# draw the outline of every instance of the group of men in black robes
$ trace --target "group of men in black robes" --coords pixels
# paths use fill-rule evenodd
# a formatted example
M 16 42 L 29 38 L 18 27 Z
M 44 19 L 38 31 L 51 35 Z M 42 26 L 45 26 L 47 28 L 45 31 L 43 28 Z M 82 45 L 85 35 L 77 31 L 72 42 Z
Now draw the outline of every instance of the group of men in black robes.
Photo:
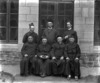
M 52 21 L 48 21 L 47 23 L 48 27 L 44 30 L 41 38 L 39 38 L 37 34 L 34 31 L 35 28 L 33 23 L 32 23 L 29 25 L 30 31 L 24 35 L 23 42 L 24 43 L 21 51 L 22 55 L 22 59 L 20 63 L 20 75 L 22 76 L 26 76 L 30 74 L 39 75 L 42 77 L 53 75 L 54 76 L 66 76 L 68 80 L 69 79 L 72 77 L 73 77 L 77 80 L 79 79 L 80 75 L 80 65 L 79 61 L 81 52 L 80 49 L 79 45 L 77 44 L 78 40 L 76 31 L 72 30 L 72 26 L 70 22 L 67 22 L 67 31 L 65 31 L 63 35 L 60 35 L 58 31 L 54 28 L 53 27 L 53 23 Z

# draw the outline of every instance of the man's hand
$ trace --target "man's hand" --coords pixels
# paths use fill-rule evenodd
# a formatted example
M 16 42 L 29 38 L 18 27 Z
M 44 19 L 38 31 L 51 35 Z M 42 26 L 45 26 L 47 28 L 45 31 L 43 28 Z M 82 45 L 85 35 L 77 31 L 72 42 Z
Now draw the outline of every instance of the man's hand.
M 34 56 L 37 57 L 37 55 Z
M 57 58 L 56 57 L 52 57 L 53 60 Z
M 63 55 L 61 58 L 60 56 L 60 60 L 63 60 L 64 59 Z
M 80 60 L 78 59 L 80 58 L 75 58 L 76 61 Z
M 68 57 L 66 57 L 66 61 L 70 61 L 70 58 Z
M 46 56 L 47 60 L 49 57 L 47 54 Z
M 43 58 L 43 55 L 40 55 L 40 58 Z
M 27 54 L 23 55 L 26 57 L 29 55 Z
M 67 35 L 63 38 L 67 39 L 68 37 L 68 35 Z

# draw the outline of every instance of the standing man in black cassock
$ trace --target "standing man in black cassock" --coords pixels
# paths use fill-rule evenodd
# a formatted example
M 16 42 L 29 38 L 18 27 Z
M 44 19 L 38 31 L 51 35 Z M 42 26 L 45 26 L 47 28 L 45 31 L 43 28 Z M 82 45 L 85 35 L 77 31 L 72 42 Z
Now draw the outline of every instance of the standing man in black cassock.
M 51 54 L 52 58 L 51 62 L 52 74 L 56 76 L 57 75 L 61 75 L 59 76 L 63 75 L 64 70 L 65 66 L 64 53 L 65 46 L 63 42 L 62 41 L 62 37 L 58 36 L 60 37 L 57 37 L 57 42 L 52 45 L 52 49 Z
M 45 37 L 47 38 L 49 44 L 51 45 L 56 42 L 56 39 L 59 34 L 59 33 L 53 26 L 53 22 L 50 20 L 48 20 L 47 25 L 47 27 L 43 32 L 42 38 Z
M 35 28 L 33 23 L 29 24 L 29 27 L 30 31 L 25 34 L 23 38 L 23 42 L 22 40 L 23 43 L 27 43 L 28 37 L 28 36 L 32 36 L 34 39 L 34 41 L 32 42 L 38 43 L 38 37 L 37 33 L 34 32 Z
M 20 63 L 20 75 L 23 76 L 27 76 L 29 74 L 30 70 L 29 68 L 36 69 L 35 68 L 35 63 L 37 61 L 36 56 L 37 43 L 36 45 L 33 41 L 35 39 L 31 36 L 28 36 L 28 42 L 24 44 L 21 50 L 22 58 L 21 62 Z M 31 67 L 29 67 L 29 63 L 32 63 L 34 66 L 33 68 Z
M 69 43 L 65 46 L 65 50 L 66 64 L 65 73 L 68 79 L 69 80 L 72 76 L 72 74 L 77 81 L 80 76 L 80 65 L 79 61 L 81 52 L 79 45 L 75 42 L 75 40 L 73 36 L 69 37 Z
M 72 29 L 72 26 L 70 22 L 65 23 L 67 24 L 67 29 L 64 33 L 63 36 L 63 41 L 66 45 L 69 41 L 68 37 L 69 38 L 71 36 L 73 36 L 75 38 L 75 42 L 78 43 L 78 41 L 77 32 Z
M 38 61 L 40 68 L 40 76 L 43 77 L 47 76 L 51 74 L 50 65 L 50 55 L 51 47 L 47 42 L 47 38 L 42 38 L 42 43 L 38 46 L 37 53 L 38 58 L 39 57 Z

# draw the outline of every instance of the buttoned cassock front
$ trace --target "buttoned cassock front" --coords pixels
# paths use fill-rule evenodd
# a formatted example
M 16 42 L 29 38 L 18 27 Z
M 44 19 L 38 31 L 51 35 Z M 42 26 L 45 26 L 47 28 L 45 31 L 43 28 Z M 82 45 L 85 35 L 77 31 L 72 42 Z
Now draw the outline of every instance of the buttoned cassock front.
M 21 50 L 22 58 L 21 62 L 20 63 L 20 70 L 21 74 L 25 74 L 28 75 L 29 73 L 30 71 L 31 73 L 31 69 L 28 69 L 33 67 L 29 67 L 33 65 L 31 64 L 34 64 L 34 70 L 35 68 L 35 63 L 37 59 L 35 57 L 36 52 L 37 44 L 33 43 L 25 43 L 22 48 Z M 29 55 L 25 57 L 25 54 Z
M 65 62 L 63 58 L 62 60 L 59 58 L 64 57 L 64 53 L 65 45 L 63 43 L 59 44 L 60 43 L 56 43 L 52 45 L 52 49 L 51 54 L 52 57 L 56 57 L 57 58 L 53 60 L 52 58 L 51 62 L 52 66 L 52 71 L 53 75 L 62 75 L 64 71 L 65 66 Z
M 81 52 L 79 45 L 75 43 L 70 43 L 66 45 L 65 48 L 65 57 L 70 59 L 68 60 L 66 60 L 66 65 L 65 74 L 68 75 L 79 76 L 80 78 L 80 65 L 79 61 Z M 78 58 L 78 60 L 75 59 Z M 72 72 L 73 72 L 73 73 L 72 74 Z
M 51 55 L 50 57 L 51 46 L 49 44 L 45 44 L 44 46 L 44 44 L 40 44 L 38 47 L 38 51 L 37 54 L 39 58 L 38 61 L 40 68 L 40 74 L 45 73 L 43 74 L 50 75 L 51 74 L 50 63 L 50 59 Z M 43 55 L 43 57 L 49 56 L 48 57 L 50 58 L 45 58 L 46 59 L 42 58 L 44 59 L 40 58 L 41 55 Z
M 43 32 L 43 33 L 42 37 L 46 37 L 48 41 L 48 43 L 52 45 L 52 44 L 56 42 L 56 39 L 58 35 L 59 37 L 59 32 L 55 29 L 54 28 L 50 29 L 46 28 Z

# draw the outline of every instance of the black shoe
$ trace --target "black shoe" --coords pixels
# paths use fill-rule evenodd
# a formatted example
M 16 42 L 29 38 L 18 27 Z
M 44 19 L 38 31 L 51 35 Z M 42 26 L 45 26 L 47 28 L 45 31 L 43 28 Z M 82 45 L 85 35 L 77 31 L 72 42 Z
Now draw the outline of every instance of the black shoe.
M 70 74 L 67 78 L 67 80 L 70 80 L 71 79 L 71 75 Z
M 78 79 L 78 76 L 75 76 L 75 80 L 78 81 L 79 77 Z
M 43 78 L 47 76 L 44 74 L 39 75 Z
M 20 74 L 20 76 L 24 76 L 24 74 Z

